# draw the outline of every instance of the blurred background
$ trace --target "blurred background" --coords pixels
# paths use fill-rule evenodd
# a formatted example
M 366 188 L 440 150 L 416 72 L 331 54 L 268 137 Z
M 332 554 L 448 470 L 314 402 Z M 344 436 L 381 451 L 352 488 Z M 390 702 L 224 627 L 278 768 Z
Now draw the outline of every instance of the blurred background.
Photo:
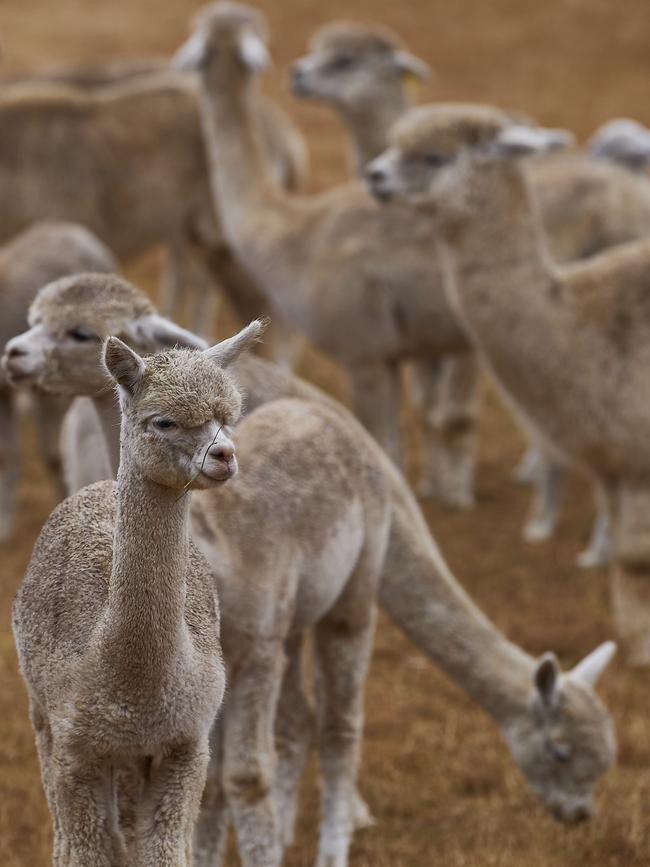
M 382 618 L 367 693 L 367 720 L 361 788 L 380 823 L 356 837 L 351 862 L 354 867 L 423 867 L 427 865 L 525 867 L 639 867 L 650 864 L 650 708 L 647 673 L 615 663 L 600 690 L 614 716 L 619 736 L 619 763 L 599 791 L 597 818 L 587 825 L 571 829 L 556 826 L 526 790 L 492 723 Z M 265 84 L 299 124 L 311 147 L 311 189 L 322 189 L 347 178 L 346 137 L 332 110 L 292 99 L 287 82 L 287 65 L 305 52 L 310 34 L 326 21 L 341 18 L 383 23 L 400 34 L 409 49 L 432 65 L 435 76 L 419 93 L 419 100 L 456 100 L 490 102 L 525 112 L 544 125 L 568 127 L 583 141 L 598 125 L 613 117 L 630 117 L 650 125 L 650 8 L 646 0 L 553 0 L 545 5 L 527 0 L 328 0 L 265 0 L 256 4 L 269 16 L 274 63 Z M 579 571 L 574 558 L 585 542 L 593 512 L 590 490 L 574 478 L 556 538 L 537 547 L 521 541 L 521 525 L 529 494 L 511 482 L 512 469 L 523 448 L 523 439 L 489 388 L 481 424 L 476 509 L 456 514 L 430 503 L 424 506 L 430 527 L 457 577 L 501 629 L 535 655 L 553 647 L 565 668 L 611 635 L 605 571 Z M 54 490 L 39 459 L 30 425 L 25 421 L 23 450 L 26 472 L 22 477 L 16 539 L 0 548 L 0 863 L 5 867 L 35 867 L 49 863 L 50 829 L 9 623 L 11 601 L 21 579 L 37 533 L 55 502 Z M 125 57 L 170 56 L 188 34 L 189 21 L 201 3 L 185 0 L 2 0 L 0 7 L 1 73 L 44 71 L 58 64 Z M 312 774 L 301 816 L 300 835 L 286 862 L 291 867 L 313 863 L 317 796 Z M 308 351 L 298 371 L 345 400 L 344 380 L 333 364 Z M 126 275 L 148 292 L 156 291 L 161 256 L 156 252 L 128 266 Z M 414 437 L 407 412 L 403 419 L 405 434 Z

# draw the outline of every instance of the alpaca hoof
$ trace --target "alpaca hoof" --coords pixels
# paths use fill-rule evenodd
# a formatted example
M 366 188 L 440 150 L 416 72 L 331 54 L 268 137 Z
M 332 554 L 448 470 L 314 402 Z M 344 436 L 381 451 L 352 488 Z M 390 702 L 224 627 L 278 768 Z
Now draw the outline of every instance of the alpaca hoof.
M 352 819 L 354 830 L 362 830 L 376 825 L 376 819 L 372 814 L 367 804 L 358 792 L 355 795 L 352 808 Z
M 426 500 L 431 499 L 437 500 L 440 504 L 450 509 L 462 511 L 472 509 L 475 505 L 475 499 L 472 491 L 436 484 L 429 480 L 424 479 L 417 483 L 415 487 L 416 496 L 420 499 Z
M 528 522 L 525 526 L 523 532 L 523 538 L 528 542 L 533 543 L 546 541 L 552 537 L 553 533 L 553 526 L 546 520 L 535 519 Z
M 588 569 L 603 568 L 609 565 L 610 558 L 606 552 L 590 547 L 588 547 L 578 555 L 576 562 L 577 566 L 582 569 Z

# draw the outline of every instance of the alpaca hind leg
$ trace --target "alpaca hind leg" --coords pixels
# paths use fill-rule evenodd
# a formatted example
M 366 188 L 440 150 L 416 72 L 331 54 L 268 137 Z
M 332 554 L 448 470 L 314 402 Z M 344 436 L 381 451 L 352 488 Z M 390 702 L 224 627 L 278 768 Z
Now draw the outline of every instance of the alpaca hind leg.
M 577 564 L 583 569 L 609 566 L 612 554 L 612 524 L 609 497 L 601 488 L 596 489 L 597 512 L 587 547 L 577 558 Z
M 279 867 L 282 856 L 281 836 L 274 798 L 276 756 L 275 751 L 275 719 L 284 665 L 284 652 L 283 641 L 258 639 L 250 649 L 246 658 L 239 663 L 236 674 L 231 683 L 227 709 L 223 721 L 225 733 L 224 748 L 224 785 L 236 832 L 240 859 L 243 867 Z
M 566 479 L 566 468 L 550 456 L 544 455 L 540 465 L 537 478 L 534 483 L 534 490 L 530 513 L 523 530 L 523 537 L 530 542 L 535 542 L 547 540 L 552 536 L 556 528 Z
M 317 867 L 346 867 L 351 839 L 358 818 L 357 779 L 363 723 L 363 693 L 373 642 L 375 614 L 371 604 L 364 622 L 355 618 L 353 623 L 335 609 L 315 628 L 315 641 L 319 706 L 320 750 L 323 779 L 322 802 L 322 814 Z
M 399 419 L 399 404 L 400 396 L 399 371 L 396 364 L 377 363 L 358 365 L 350 370 L 353 392 L 353 400 L 355 412 L 360 420 L 385 449 L 397 466 L 401 466 L 403 462 L 400 446 Z

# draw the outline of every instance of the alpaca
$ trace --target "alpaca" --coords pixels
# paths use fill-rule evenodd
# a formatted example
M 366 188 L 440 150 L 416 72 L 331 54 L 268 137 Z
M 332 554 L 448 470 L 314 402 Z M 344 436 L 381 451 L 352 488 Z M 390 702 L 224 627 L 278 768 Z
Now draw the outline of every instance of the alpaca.
M 612 587 L 614 616 L 633 663 L 650 664 L 650 600 L 646 511 L 650 457 L 644 448 L 650 429 L 643 396 L 648 378 L 646 297 L 650 270 L 650 241 L 622 245 L 584 262 L 558 268 L 549 256 L 521 157 L 548 149 L 562 139 L 562 134 L 515 125 L 506 114 L 490 107 L 451 105 L 414 110 L 395 127 L 391 148 L 368 167 L 369 184 L 378 197 L 406 196 L 437 210 L 439 246 L 448 263 L 448 294 L 506 397 L 533 431 L 557 452 L 593 477 L 607 494 L 615 529 L 615 571 Z M 415 171 L 413 163 L 415 155 L 423 157 Z
M 226 431 L 239 415 L 241 397 L 223 368 L 259 334 L 260 326 L 254 323 L 238 335 L 199 354 L 176 349 L 144 360 L 117 338 L 109 337 L 103 344 L 103 365 L 118 387 L 121 412 L 121 457 L 117 483 L 103 482 L 86 488 L 56 508 L 41 532 L 13 610 L 13 626 L 22 674 L 26 682 L 44 785 L 54 825 L 54 863 L 58 865 L 190 865 L 192 832 L 206 776 L 209 732 L 223 696 L 225 679 L 219 640 L 219 614 L 212 573 L 189 537 L 190 490 L 219 487 L 237 471 L 233 445 Z M 122 769 L 128 775 L 136 809 L 128 848 L 116 807 L 116 781 Z
M 568 822 L 590 811 L 594 785 L 613 758 L 613 736 L 610 720 L 591 689 L 613 649 L 611 643 L 595 651 L 572 672 L 560 676 L 557 662 L 551 654 L 538 662 L 506 640 L 468 598 L 451 575 L 431 537 L 424 518 L 405 481 L 389 459 L 346 409 L 321 391 L 260 358 L 243 355 L 230 368 L 231 374 L 245 394 L 248 412 L 285 398 L 322 405 L 342 418 L 382 469 L 391 505 L 390 537 L 378 592 L 379 603 L 402 630 L 495 718 L 527 780 L 550 809 Z M 56 335 L 71 327 L 106 331 L 109 325 L 134 347 L 167 341 L 191 345 L 189 334 L 156 315 L 147 299 L 123 281 L 83 278 L 83 293 L 79 281 L 60 281 L 41 291 L 32 308 L 33 329 L 14 341 L 23 354 L 4 358 L 10 371 L 16 366 L 23 377 L 48 377 L 43 383 L 59 391 L 64 381 L 69 391 L 101 396 L 106 384 L 96 357 L 99 341 L 88 341 L 75 352 Z M 286 843 L 291 840 L 295 807 L 295 790 L 314 730 L 313 714 L 303 692 L 299 642 L 287 646 L 288 659 L 278 709 L 276 736 L 280 758 L 277 790 Z M 204 814 L 199 827 L 206 864 L 214 864 L 213 813 L 219 810 L 221 789 L 217 782 L 206 790 Z M 538 692 L 542 662 L 554 681 L 554 698 L 546 704 Z M 562 766 L 548 744 L 571 744 L 571 764 Z M 107 441 L 115 438 L 115 427 L 106 411 L 102 411 Z M 204 533 L 204 522 L 197 516 L 198 536 Z M 225 596 L 222 604 L 224 627 L 228 616 Z M 308 470 L 301 461 L 301 473 Z
M 19 234 L 0 249 L 0 292 L 2 296 L 2 316 L 0 320 L 0 352 L 12 337 L 24 330 L 29 306 L 40 287 L 59 277 L 78 271 L 110 272 L 116 269 L 115 260 L 107 248 L 88 231 L 81 226 L 71 223 L 39 222 Z M 0 371 L 0 543 L 9 540 L 13 529 L 16 490 L 19 468 L 17 425 L 17 407 L 7 383 Z M 32 390 L 30 396 L 36 419 L 40 450 L 52 472 L 58 477 L 60 469 L 60 457 L 58 449 L 58 429 L 66 408 L 65 404 L 40 390 Z
M 354 404 L 358 415 L 396 461 L 401 457 L 398 426 L 399 361 L 412 357 L 438 361 L 442 356 L 468 350 L 467 338 L 448 309 L 437 264 L 421 244 L 421 231 L 414 232 L 410 208 L 379 209 L 359 184 L 346 184 L 314 197 L 291 196 L 276 187 L 263 161 L 254 131 L 252 111 L 256 92 L 255 74 L 267 63 L 263 20 L 253 9 L 236 3 L 216 3 L 199 17 L 194 35 L 176 55 L 175 66 L 200 72 L 202 113 L 215 200 L 221 209 L 224 231 L 241 262 L 258 283 L 277 313 L 344 366 L 352 382 Z M 437 491 L 447 502 L 464 507 L 471 505 L 473 418 L 455 428 L 457 450 L 449 449 L 457 473 L 446 491 Z
M 0 241 L 37 219 L 71 219 L 82 223 L 108 244 L 121 261 L 140 254 L 161 242 L 169 249 L 169 267 L 164 284 L 166 303 L 176 309 L 188 293 L 194 307 L 193 326 L 203 325 L 202 306 L 209 283 L 216 281 L 239 317 L 246 322 L 264 312 L 264 298 L 237 264 L 224 237 L 210 197 L 205 152 L 200 127 L 196 87 L 191 77 L 154 69 L 149 75 L 124 76 L 104 86 L 80 86 L 52 81 L 25 81 L 6 86 L 0 95 L 0 123 L 4 132 L 0 144 L 0 181 L 7 206 L 0 209 Z M 269 169 L 278 182 L 293 189 L 304 180 L 306 165 L 305 143 L 286 115 L 272 102 L 260 98 L 255 109 L 255 124 Z

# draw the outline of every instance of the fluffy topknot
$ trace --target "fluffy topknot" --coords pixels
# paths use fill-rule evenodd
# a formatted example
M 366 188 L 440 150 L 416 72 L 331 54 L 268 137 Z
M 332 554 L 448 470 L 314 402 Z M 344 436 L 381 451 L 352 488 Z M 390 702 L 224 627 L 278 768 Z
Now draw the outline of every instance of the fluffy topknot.
M 349 21 L 337 21 L 325 25 L 315 33 L 310 41 L 310 48 L 315 51 L 360 54 L 373 54 L 377 55 L 388 54 L 404 47 L 403 42 L 398 35 L 386 27 Z
M 418 154 L 434 147 L 441 154 L 453 154 L 464 147 L 474 147 L 490 141 L 501 131 L 512 124 L 511 115 L 495 107 L 475 104 L 449 103 L 421 106 L 410 110 L 396 125 L 391 132 L 391 142 L 404 152 Z
M 114 334 L 121 334 L 128 323 L 143 316 L 154 314 L 155 308 L 146 296 L 138 289 L 115 274 L 82 273 L 56 280 L 40 290 L 30 309 L 29 316 L 30 326 L 41 322 L 52 332 L 66 331 L 72 324 L 85 327 L 101 338 Z

